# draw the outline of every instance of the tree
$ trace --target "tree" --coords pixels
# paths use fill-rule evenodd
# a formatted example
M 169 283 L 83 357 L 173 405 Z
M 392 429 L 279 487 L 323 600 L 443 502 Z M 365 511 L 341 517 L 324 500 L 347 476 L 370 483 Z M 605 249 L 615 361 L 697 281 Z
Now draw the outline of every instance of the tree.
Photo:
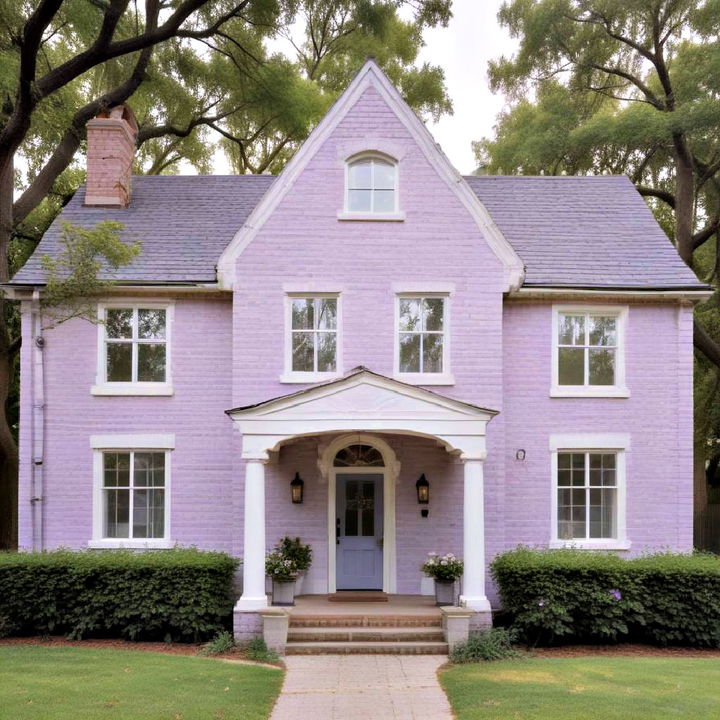
M 514 104 L 498 118 L 495 137 L 475 143 L 476 156 L 491 172 L 567 174 L 627 173 L 645 198 L 680 255 L 702 280 L 717 286 L 720 273 L 720 2 L 714 0 L 512 0 L 503 5 L 498 18 L 521 43 L 516 56 L 491 63 L 490 74 L 492 89 L 508 91 Z M 694 338 L 696 349 L 696 437 L 698 451 L 713 448 L 720 462 L 720 413 L 714 410 L 720 402 L 720 301 L 717 295 L 696 309 Z
M 100 111 L 131 99 L 140 124 L 137 170 L 151 173 L 174 172 L 182 160 L 207 173 L 215 146 L 208 133 L 218 133 L 238 172 L 279 170 L 339 90 L 331 82 L 342 67 L 345 78 L 359 67 L 364 48 L 376 48 L 378 57 L 404 84 L 406 97 L 418 111 L 436 114 L 450 109 L 439 68 L 413 68 L 425 26 L 448 22 L 451 0 L 323 0 L 314 3 L 297 0 L 145 0 L 143 5 L 125 0 L 40 0 L 30 3 L 0 0 L 0 282 L 4 282 L 22 265 L 49 224 L 83 181 L 84 171 L 75 161 L 83 146 L 86 122 Z M 0 414 L 0 548 L 12 546 L 16 531 L 12 500 L 17 481 L 17 450 L 12 426 L 18 412 L 14 369 L 19 348 L 18 321 L 14 305 L 0 298 L 0 399 L 6 410 Z M 267 50 L 267 39 L 285 33 L 300 20 L 305 22 L 307 41 L 307 57 L 290 60 Z M 411 19 L 400 21 L 399 9 L 410 8 Z M 304 64 L 311 55 L 317 68 L 310 74 Z M 21 169 L 16 168 L 16 158 L 22 157 Z

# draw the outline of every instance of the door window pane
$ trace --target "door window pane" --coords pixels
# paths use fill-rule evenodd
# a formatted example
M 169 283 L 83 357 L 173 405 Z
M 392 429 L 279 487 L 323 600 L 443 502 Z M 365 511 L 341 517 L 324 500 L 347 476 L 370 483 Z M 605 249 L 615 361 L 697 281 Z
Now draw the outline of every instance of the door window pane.
M 355 481 L 347 481 L 346 486 L 345 534 L 345 536 L 358 536 L 358 503 L 359 483 Z
M 362 535 L 366 537 L 370 536 L 374 536 L 375 532 L 374 526 L 375 510 L 374 497 L 375 483 L 363 483 L 363 501 L 361 510 L 362 516 Z

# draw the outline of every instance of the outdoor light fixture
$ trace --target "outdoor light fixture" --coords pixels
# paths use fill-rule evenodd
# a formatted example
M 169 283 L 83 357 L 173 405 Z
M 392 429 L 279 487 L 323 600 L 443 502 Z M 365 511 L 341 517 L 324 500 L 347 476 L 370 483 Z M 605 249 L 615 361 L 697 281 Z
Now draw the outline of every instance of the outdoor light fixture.
M 303 496 L 304 482 L 297 471 L 294 478 L 290 483 L 291 489 L 291 493 L 292 503 L 297 504 L 301 504 L 303 501 Z
M 429 483 L 426 478 L 424 472 L 417 481 L 416 486 L 418 503 L 423 505 L 429 504 Z
M 518 449 L 516 453 L 516 460 L 520 461 L 524 461 L 526 456 L 526 453 L 524 449 Z

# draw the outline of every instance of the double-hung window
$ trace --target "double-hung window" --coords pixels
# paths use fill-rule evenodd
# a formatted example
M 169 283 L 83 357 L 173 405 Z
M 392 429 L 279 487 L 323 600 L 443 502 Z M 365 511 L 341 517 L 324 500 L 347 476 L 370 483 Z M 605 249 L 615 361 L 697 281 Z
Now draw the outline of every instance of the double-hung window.
M 624 343 L 627 308 L 613 306 L 588 308 L 581 306 L 576 307 L 558 306 L 553 309 L 553 383 L 551 394 L 555 396 L 627 396 L 628 392 L 625 386 Z
M 170 331 L 172 306 L 148 304 L 140 304 L 132 306 L 101 306 L 99 316 L 100 347 L 98 365 L 98 383 L 93 389 L 93 394 L 171 394 L 170 375 Z
M 448 358 L 448 296 L 399 295 L 397 299 L 396 356 L 396 373 L 400 378 L 434 381 L 439 381 L 449 377 Z
M 286 358 L 285 379 L 289 381 L 311 381 L 337 375 L 340 371 L 339 366 L 340 341 L 339 320 L 339 297 L 335 295 L 316 295 L 314 296 L 289 296 L 287 301 L 288 311 L 288 336 L 286 340 Z

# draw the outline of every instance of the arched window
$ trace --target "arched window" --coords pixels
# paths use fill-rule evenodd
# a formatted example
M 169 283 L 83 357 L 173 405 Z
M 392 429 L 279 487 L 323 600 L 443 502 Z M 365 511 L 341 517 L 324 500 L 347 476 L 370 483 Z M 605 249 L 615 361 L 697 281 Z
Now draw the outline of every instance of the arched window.
M 364 156 L 349 162 L 347 168 L 347 178 L 346 211 L 353 212 L 381 214 L 397 212 L 397 165 L 387 158 L 372 156 Z
M 339 451 L 335 457 L 333 463 L 334 467 L 384 467 L 384 461 L 381 453 L 375 448 L 371 446 L 363 444 L 354 444 L 346 447 Z

